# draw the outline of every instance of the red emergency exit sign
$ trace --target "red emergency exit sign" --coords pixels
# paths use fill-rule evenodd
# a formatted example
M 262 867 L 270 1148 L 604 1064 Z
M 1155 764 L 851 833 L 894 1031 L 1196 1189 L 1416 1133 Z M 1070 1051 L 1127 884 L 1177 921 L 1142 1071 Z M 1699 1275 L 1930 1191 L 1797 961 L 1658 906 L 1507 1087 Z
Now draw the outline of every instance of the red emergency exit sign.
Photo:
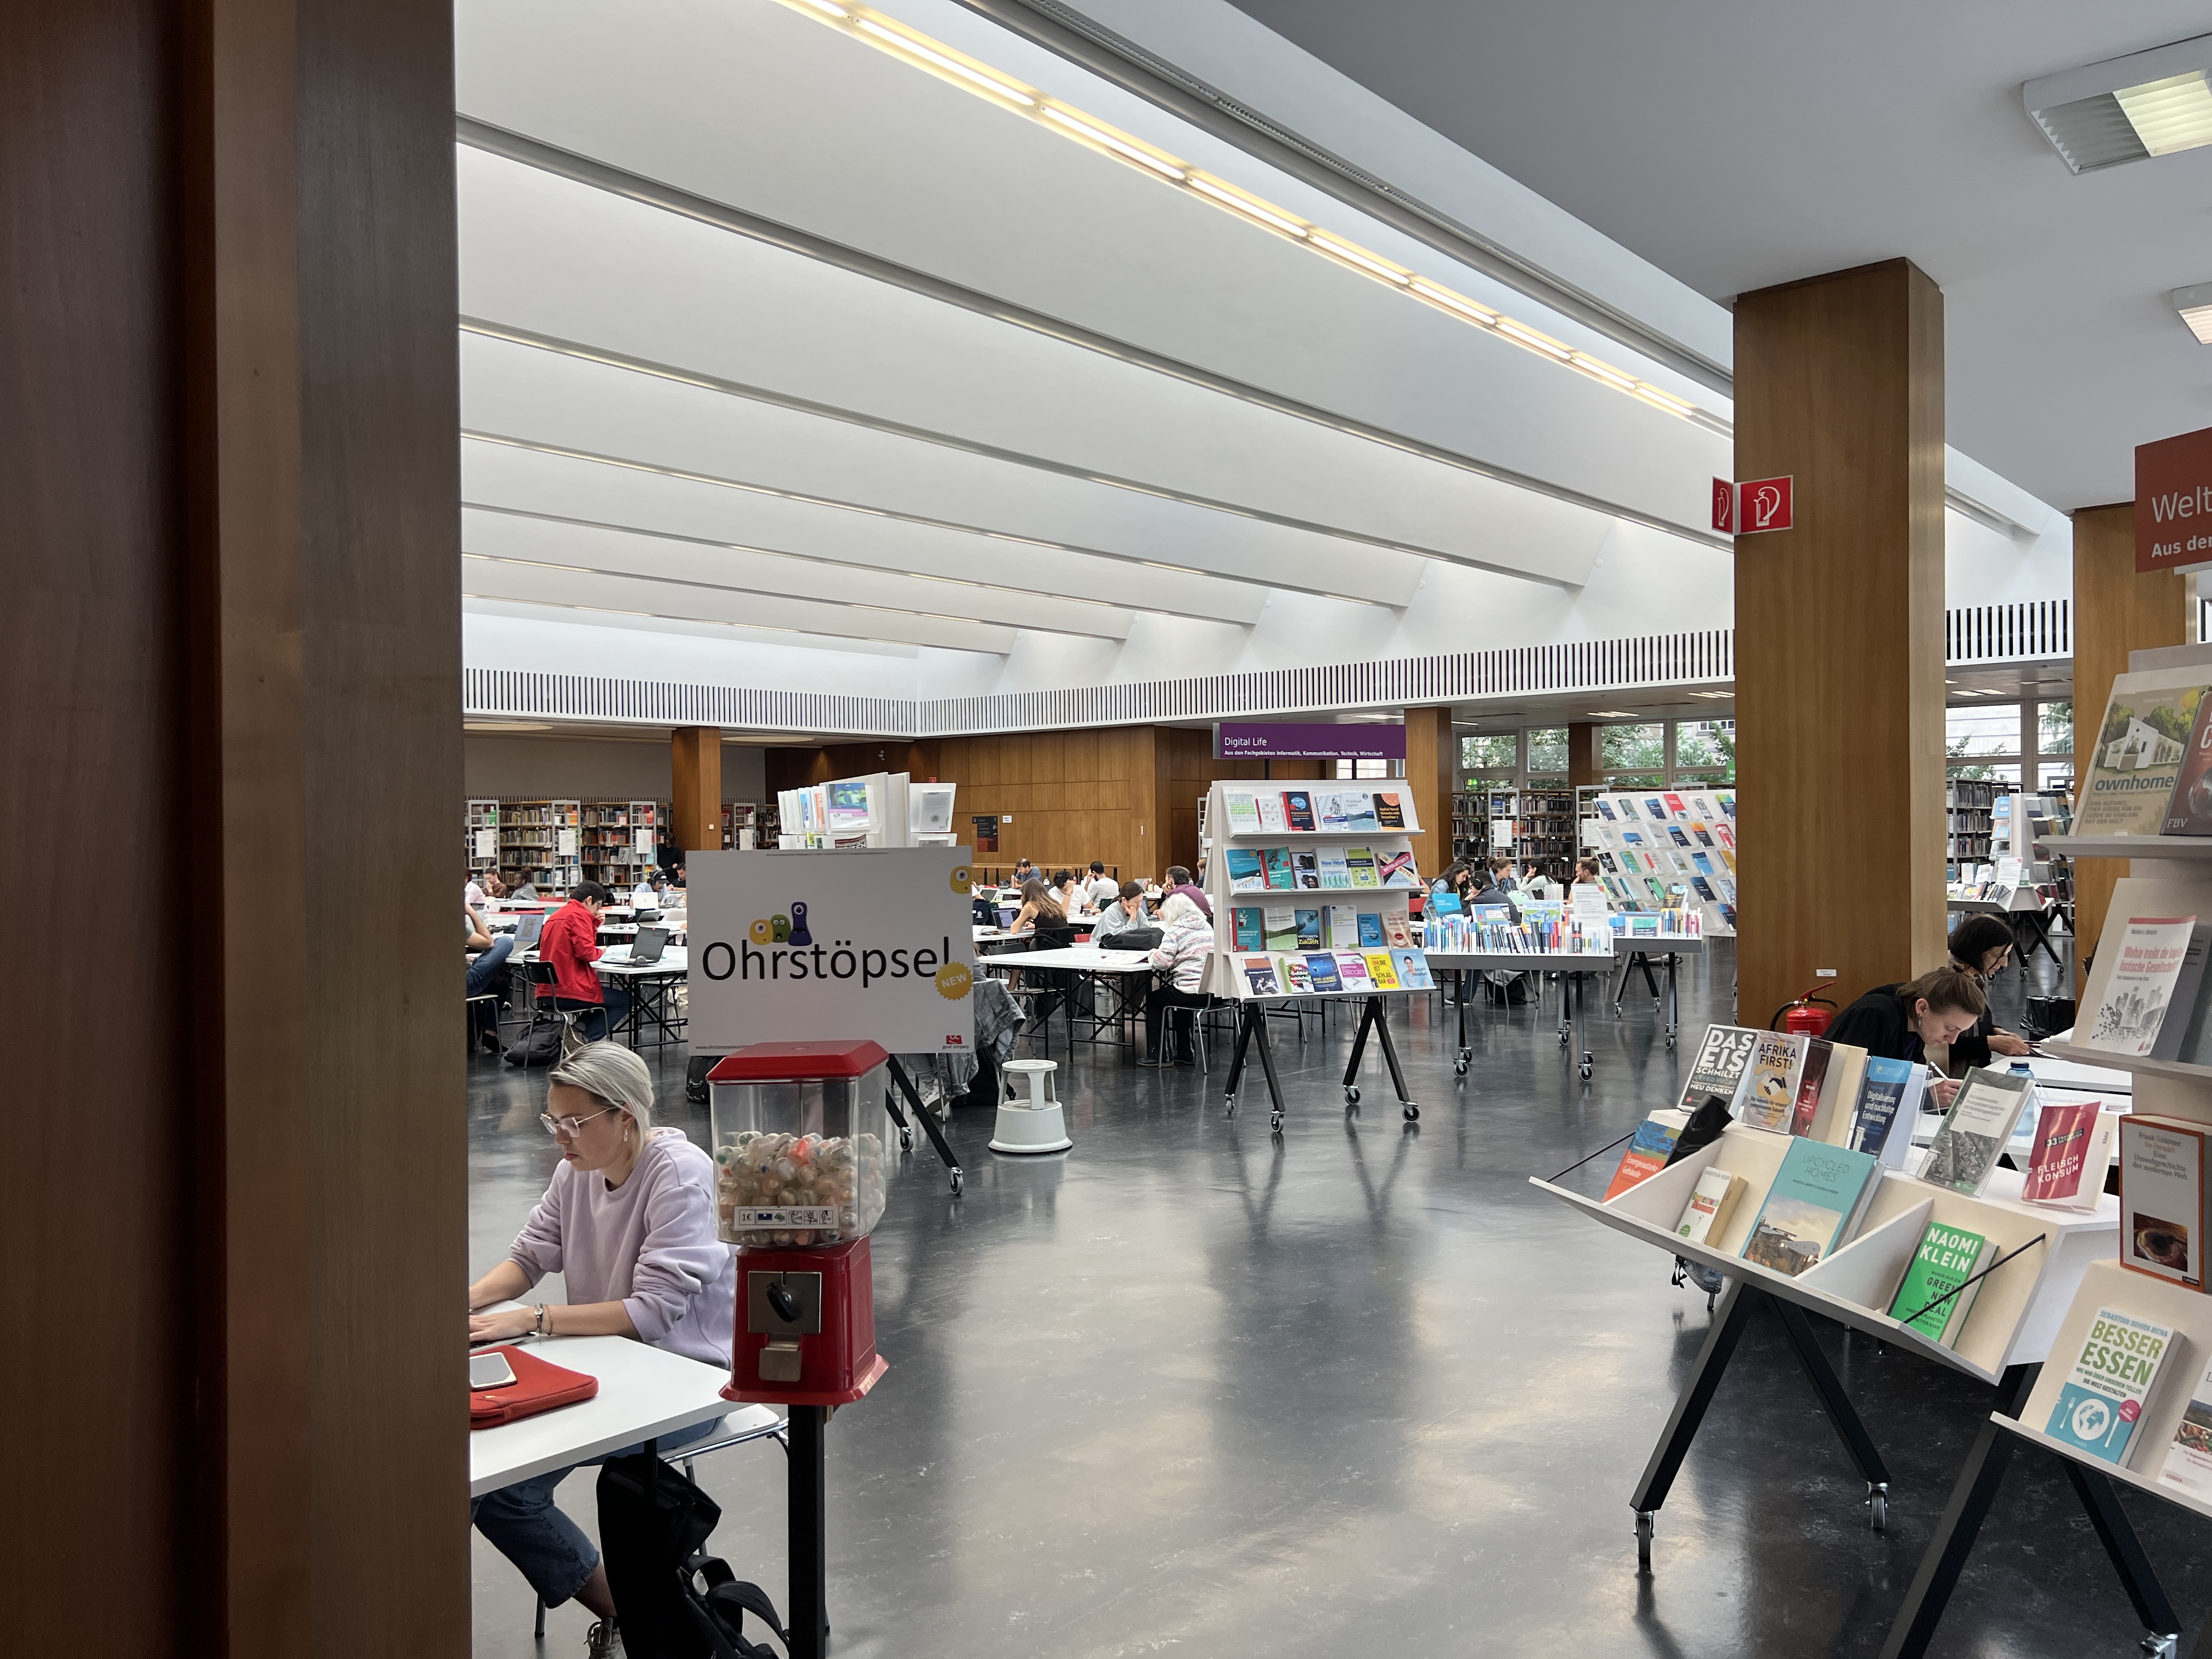
M 1741 536 L 1793 528 L 1793 475 L 1740 483 L 1715 478 L 1712 482 L 1712 529 L 1721 532 Z

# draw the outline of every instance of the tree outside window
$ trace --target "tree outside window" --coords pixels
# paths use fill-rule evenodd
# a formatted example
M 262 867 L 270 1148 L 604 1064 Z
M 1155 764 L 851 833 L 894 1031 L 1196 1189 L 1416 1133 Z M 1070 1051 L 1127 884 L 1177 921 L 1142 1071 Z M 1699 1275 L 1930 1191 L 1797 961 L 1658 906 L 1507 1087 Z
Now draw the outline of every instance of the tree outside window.
M 1665 782 L 1665 725 L 1662 723 L 1603 726 L 1600 732 L 1601 763 L 1606 783 L 1613 787 L 1633 788 L 1662 787 Z
M 1465 736 L 1461 738 L 1461 758 L 1465 789 L 1474 790 L 1492 787 L 1512 787 L 1518 775 L 1519 767 L 1517 733 L 1509 732 Z
M 1675 777 L 1679 784 L 1733 785 L 1735 781 L 1735 732 L 1733 720 L 1685 721 L 1677 724 Z
M 1569 772 L 1568 756 L 1569 744 L 1567 728 L 1560 727 L 1531 729 L 1526 733 L 1528 743 L 1528 771 L 1533 776 L 1564 776 Z

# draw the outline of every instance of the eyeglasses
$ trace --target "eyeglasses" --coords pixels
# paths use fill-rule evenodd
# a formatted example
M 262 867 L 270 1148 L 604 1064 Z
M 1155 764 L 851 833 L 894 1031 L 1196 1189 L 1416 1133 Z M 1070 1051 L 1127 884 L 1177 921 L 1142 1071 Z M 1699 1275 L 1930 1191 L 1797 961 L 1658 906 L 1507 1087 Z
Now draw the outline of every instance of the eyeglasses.
M 550 1115 L 541 1113 L 539 1120 L 549 1133 L 557 1136 L 564 1133 L 573 1138 L 584 1124 L 605 1115 L 617 1109 L 610 1108 L 580 1118 L 572 1115 L 556 1119 Z

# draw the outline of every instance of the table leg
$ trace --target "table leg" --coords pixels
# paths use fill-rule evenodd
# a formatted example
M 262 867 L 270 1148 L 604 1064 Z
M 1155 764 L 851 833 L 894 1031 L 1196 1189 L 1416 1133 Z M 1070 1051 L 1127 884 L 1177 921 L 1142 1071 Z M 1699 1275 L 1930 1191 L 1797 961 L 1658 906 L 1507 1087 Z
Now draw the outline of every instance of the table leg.
M 1776 1297 L 1773 1303 L 1802 1368 L 1812 1382 L 1833 1426 L 1849 1450 L 1868 1488 L 1875 1530 L 1885 1530 L 1889 1474 L 1879 1453 L 1819 1343 L 1807 1312 L 1795 1304 Z
M 1636 1520 L 1639 1571 L 1649 1572 L 1654 1518 L 1664 1502 L 1734 1352 L 1760 1293 L 1748 1291 L 1743 1280 L 1730 1278 L 1692 1371 L 1630 1501 Z
M 2180 1623 L 2119 1504 L 2110 1478 L 2069 1459 L 2062 1460 L 2075 1491 L 2117 1571 L 2142 1624 L 2155 1638 L 2165 1638 L 2177 1648 Z
M 1471 1048 L 1468 1043 L 1467 1028 L 1468 974 L 1466 969 L 1454 969 L 1457 1015 L 1457 1052 L 1455 1068 L 1456 1076 L 1464 1077 L 1471 1061 Z
M 788 1650 L 792 1659 L 827 1659 L 829 1630 L 826 1607 L 826 1484 L 825 1409 L 820 1407 L 794 1406 L 789 1407 L 787 1474 L 787 1555 L 789 1565 Z
M 1409 1097 L 1387 1018 L 1387 1004 L 1380 995 L 1370 999 L 1370 1012 L 1379 1042 L 1406 1121 L 1418 1120 L 1419 1106 Z
M 934 1115 L 925 1109 L 915 1084 L 896 1055 L 889 1059 L 889 1069 L 896 1088 L 904 1093 L 916 1120 L 950 1173 L 952 1194 L 958 1195 L 963 1190 L 965 1175 Z
M 1680 957 L 1678 953 L 1669 952 L 1667 958 L 1668 986 L 1668 1016 L 1666 1028 L 1666 1047 L 1671 1050 L 1676 1046 L 1679 1022 L 1679 992 L 1678 972 Z
M 1571 972 L 1562 976 L 1568 983 L 1563 985 L 1563 1003 L 1571 996 L 1572 1005 L 1570 1030 L 1573 1036 L 1572 1048 L 1580 1054 L 1579 1073 L 1585 1083 L 1592 1078 L 1595 1054 L 1583 1045 L 1587 1042 L 1586 1028 L 1585 985 L 1590 975 L 1582 972 Z

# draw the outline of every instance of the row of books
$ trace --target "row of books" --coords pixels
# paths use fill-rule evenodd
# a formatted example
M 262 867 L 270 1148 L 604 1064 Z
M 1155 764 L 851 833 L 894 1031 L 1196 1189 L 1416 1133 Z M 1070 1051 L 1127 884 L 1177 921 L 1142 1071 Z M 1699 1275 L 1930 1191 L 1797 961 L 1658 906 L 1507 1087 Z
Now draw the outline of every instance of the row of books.
M 1348 890 L 1360 888 L 1419 889 L 1420 881 L 1409 846 L 1402 840 L 1395 844 L 1323 846 L 1297 849 L 1287 845 L 1257 848 L 1229 847 L 1223 854 L 1231 891 Z
M 1250 997 L 1430 990 L 1435 984 L 1425 958 L 1418 948 L 1238 955 L 1234 959 L 1243 994 Z
M 2073 825 L 2075 835 L 2212 835 L 2212 672 L 2202 668 L 2179 668 L 2116 676 L 2100 728 L 2086 748 L 2089 762 Z
M 1228 835 L 1289 834 L 1347 835 L 1386 830 L 1419 830 L 1419 825 L 1407 813 L 1408 798 L 1402 791 L 1316 791 L 1307 787 L 1278 791 L 1225 789 L 1224 794 Z
M 2212 1066 L 2212 979 L 2204 970 L 2212 956 L 2212 923 L 2191 915 L 2179 917 L 2126 916 L 2098 1002 L 2077 1021 L 2075 1041 L 2081 1045 L 2127 1056 Z
M 1344 948 L 1367 949 L 1411 948 L 1415 943 L 1407 915 L 1401 911 L 1362 911 L 1351 905 L 1301 906 L 1297 905 L 1236 906 L 1231 912 L 1232 944 L 1238 951 L 1300 951 Z
M 1696 939 L 1702 936 L 1703 909 L 1668 907 L 1651 912 L 1615 912 L 1609 920 L 1615 939 Z
M 1733 791 L 1680 793 L 1611 792 L 1594 797 L 1585 828 L 1600 867 L 1600 882 L 1614 904 L 1629 911 L 1674 908 L 1678 895 L 1687 892 L 1705 902 L 1733 907 L 1737 894 Z
M 1483 905 L 1464 912 L 1431 911 L 1422 921 L 1420 937 L 1425 949 L 1448 954 L 1611 954 L 1614 937 L 1609 919 L 1602 922 L 1567 915 L 1559 905 L 1531 903 L 1520 908 Z

